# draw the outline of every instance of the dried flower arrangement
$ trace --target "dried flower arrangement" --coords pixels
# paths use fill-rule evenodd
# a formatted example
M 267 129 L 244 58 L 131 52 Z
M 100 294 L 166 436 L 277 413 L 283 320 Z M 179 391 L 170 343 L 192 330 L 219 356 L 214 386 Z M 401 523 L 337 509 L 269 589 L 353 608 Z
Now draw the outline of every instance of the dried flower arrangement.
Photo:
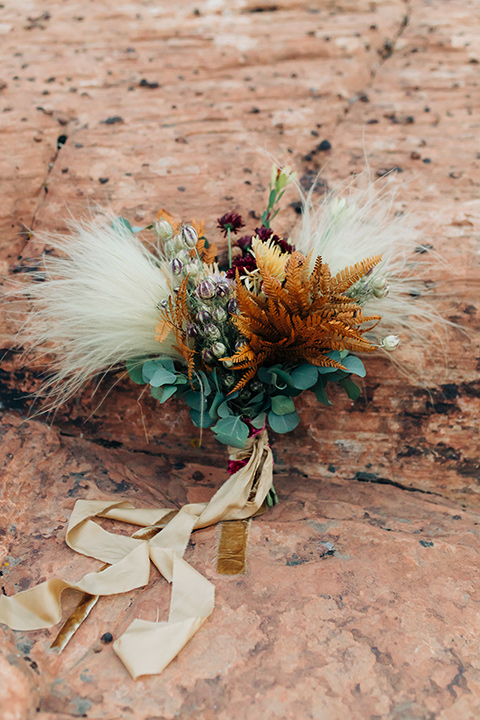
M 28 294 L 35 307 L 29 324 L 23 332 L 24 342 L 53 358 L 53 375 L 43 384 L 53 408 L 74 394 L 93 376 L 124 363 L 133 382 L 150 387 L 151 395 L 161 404 L 176 396 L 188 404 L 192 421 L 198 428 L 211 428 L 219 441 L 230 446 L 230 478 L 208 504 L 187 505 L 176 513 L 169 509 L 134 509 L 128 502 L 78 501 L 70 522 L 66 542 L 73 548 L 112 565 L 74 585 L 52 580 L 13 598 L 0 597 L 0 622 L 27 629 L 54 625 L 61 617 L 60 591 L 67 586 L 93 596 L 139 587 L 149 579 L 137 570 L 140 554 L 147 565 L 149 556 L 173 586 L 170 620 L 147 628 L 137 620 L 113 646 L 134 677 L 162 670 L 213 611 L 213 588 L 182 559 L 191 530 L 219 521 L 249 518 L 264 505 L 277 502 L 272 483 L 272 457 L 266 430 L 267 425 L 276 433 L 292 432 L 300 421 L 294 401 L 305 389 L 313 392 L 319 402 L 329 406 L 328 383 L 338 383 L 353 401 L 361 392 L 351 376 L 365 376 L 364 364 L 356 354 L 395 349 L 400 339 L 391 329 L 412 326 L 430 316 L 428 310 L 412 303 L 411 280 L 404 270 L 411 245 L 410 230 L 399 216 L 390 220 L 391 199 L 370 186 L 355 203 L 332 194 L 315 213 L 311 208 L 311 196 L 304 198 L 302 227 L 296 239 L 279 237 L 271 228 L 286 188 L 296 180 L 290 168 L 272 168 L 267 206 L 253 234 L 237 237 L 245 222 L 235 211 L 218 218 L 218 228 L 228 241 L 228 268 L 219 266 L 216 246 L 206 238 L 203 225 L 180 223 L 163 210 L 149 228 L 134 228 L 124 218 L 75 225 L 72 237 L 48 239 L 64 255 L 45 257 L 46 282 L 29 285 Z M 144 525 L 121 550 L 117 535 L 113 541 L 90 520 L 98 515 Z M 148 249 L 138 235 L 144 230 L 154 232 L 155 250 Z M 171 624 L 177 625 L 179 639 L 171 643 Z M 157 651 L 165 631 L 168 640 L 165 651 Z

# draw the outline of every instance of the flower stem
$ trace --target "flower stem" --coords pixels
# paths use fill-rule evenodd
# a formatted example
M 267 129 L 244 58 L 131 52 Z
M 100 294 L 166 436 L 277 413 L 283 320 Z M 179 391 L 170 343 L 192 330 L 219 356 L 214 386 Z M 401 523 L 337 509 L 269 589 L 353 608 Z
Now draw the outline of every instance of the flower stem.
M 229 268 L 233 267 L 232 266 L 232 258 L 231 237 L 231 231 L 230 227 L 227 227 L 228 246 L 228 250 Z

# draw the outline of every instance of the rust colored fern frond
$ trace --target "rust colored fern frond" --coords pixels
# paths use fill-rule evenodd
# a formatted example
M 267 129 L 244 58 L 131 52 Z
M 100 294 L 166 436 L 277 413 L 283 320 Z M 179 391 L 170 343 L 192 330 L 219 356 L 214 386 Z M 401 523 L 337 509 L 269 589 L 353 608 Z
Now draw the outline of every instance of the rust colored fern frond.
M 349 289 L 353 285 L 357 282 L 369 272 L 381 261 L 382 257 L 381 255 L 377 255 L 355 264 L 355 265 L 345 268 L 336 274 L 332 281 L 333 289 L 338 293 L 342 293 Z
M 380 256 L 369 258 L 343 270 L 332 277 L 328 266 L 319 256 L 309 274 L 309 259 L 295 251 L 285 264 L 285 280 L 281 282 L 269 272 L 267 265 L 260 256 L 256 261 L 262 280 L 261 292 L 256 293 L 249 290 L 241 282 L 238 272 L 236 279 L 239 314 L 233 321 L 245 340 L 245 344 L 234 355 L 224 359 L 231 361 L 236 370 L 247 370 L 234 388 L 239 390 L 254 376 L 259 366 L 265 362 L 296 362 L 304 360 L 316 366 L 345 369 L 341 363 L 328 357 L 327 353 L 332 350 L 345 350 L 357 352 L 372 352 L 377 346 L 364 337 L 364 333 L 373 328 L 367 324 L 381 320 L 378 316 L 365 317 L 361 306 L 344 293 L 382 260 Z

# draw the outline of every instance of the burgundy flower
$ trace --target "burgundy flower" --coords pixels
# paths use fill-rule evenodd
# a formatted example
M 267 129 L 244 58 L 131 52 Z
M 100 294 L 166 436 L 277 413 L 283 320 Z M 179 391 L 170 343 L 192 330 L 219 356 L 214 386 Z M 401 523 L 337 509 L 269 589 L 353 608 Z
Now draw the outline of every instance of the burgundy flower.
M 255 229 L 255 233 L 262 242 L 269 241 L 267 240 L 272 239 L 273 231 L 269 228 L 267 228 L 263 226 L 260 227 Z
M 261 241 L 271 241 L 277 245 L 281 250 L 282 252 L 291 254 L 295 251 L 294 247 L 286 241 L 278 236 L 279 235 L 274 235 L 272 230 L 263 226 L 259 228 L 256 228 L 255 232 Z
M 256 269 L 257 267 L 256 261 L 253 255 L 249 254 L 233 261 L 232 267 L 227 270 L 226 274 L 227 278 L 236 278 L 236 269 L 238 269 L 240 276 L 246 275 L 247 273 L 252 271 Z
M 229 231 L 236 234 L 245 225 L 240 215 L 234 212 L 230 212 L 217 219 L 217 227 L 222 230 L 224 237 L 226 237 Z
M 245 235 L 235 240 L 235 244 L 241 248 L 243 252 L 244 251 L 249 247 L 251 246 L 252 239 L 252 235 Z
M 288 242 L 281 238 L 276 238 L 278 239 L 274 240 L 278 246 L 279 246 L 283 253 L 288 253 L 293 254 L 291 253 L 295 252 L 295 248 L 290 244 Z

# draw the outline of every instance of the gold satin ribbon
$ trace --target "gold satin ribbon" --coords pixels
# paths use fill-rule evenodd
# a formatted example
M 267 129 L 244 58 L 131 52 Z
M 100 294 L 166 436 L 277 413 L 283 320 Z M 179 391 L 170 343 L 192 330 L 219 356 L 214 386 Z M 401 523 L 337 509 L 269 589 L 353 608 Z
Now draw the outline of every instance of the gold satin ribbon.
M 109 564 L 107 568 L 95 573 L 89 573 L 75 584 L 55 578 L 10 597 L 0 595 L 0 622 L 15 630 L 32 630 L 50 627 L 58 623 L 62 617 L 61 594 L 67 587 L 96 596 L 128 592 L 149 583 L 150 559 L 172 586 L 171 600 L 168 621 L 156 623 L 135 619 L 112 646 L 134 679 L 142 675 L 161 673 L 208 618 L 214 607 L 214 585 L 182 559 L 192 531 L 226 520 L 241 520 L 251 517 L 259 510 L 272 484 L 273 463 L 267 432 L 263 432 L 249 439 L 243 451 L 230 450 L 234 459 L 249 457 L 247 464 L 225 482 L 208 503 L 185 504 L 172 518 L 172 509 L 136 508 L 127 500 L 107 501 L 78 500 L 75 504 L 66 533 L 66 543 L 77 552 Z M 109 533 L 93 521 L 93 517 L 104 517 L 146 527 L 130 537 Z M 168 514 L 171 519 L 153 538 L 149 529 L 159 527 Z

